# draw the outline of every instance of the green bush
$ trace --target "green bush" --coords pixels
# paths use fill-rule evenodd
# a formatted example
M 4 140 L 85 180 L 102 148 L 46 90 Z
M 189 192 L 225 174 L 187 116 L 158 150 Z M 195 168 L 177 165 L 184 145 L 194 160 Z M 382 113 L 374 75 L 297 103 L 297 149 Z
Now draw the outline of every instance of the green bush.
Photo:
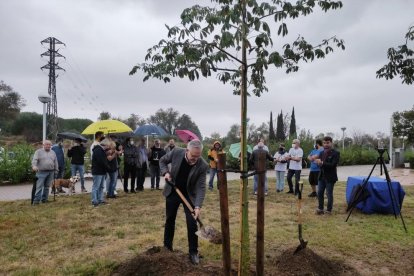
M 33 147 L 27 144 L 19 144 L 9 148 L 5 148 L 0 154 L 0 182 L 10 182 L 14 184 L 33 180 L 34 174 L 31 168 L 31 163 L 34 152 L 35 151 Z
M 414 156 L 413 156 L 409 158 L 409 162 L 411 170 L 412 169 L 414 169 Z

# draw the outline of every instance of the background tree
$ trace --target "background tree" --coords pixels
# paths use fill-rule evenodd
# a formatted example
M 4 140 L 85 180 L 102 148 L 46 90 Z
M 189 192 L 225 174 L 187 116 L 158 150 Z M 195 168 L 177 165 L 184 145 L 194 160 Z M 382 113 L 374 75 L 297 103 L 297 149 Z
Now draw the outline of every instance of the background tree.
M 35 142 L 42 141 L 42 115 L 37 113 L 31 112 L 23 112 L 19 114 L 19 115 L 13 123 L 11 127 L 11 131 L 13 135 L 22 135 L 26 137 L 27 141 L 31 142 Z
M 398 46 L 397 49 L 393 48 L 389 48 L 387 54 L 388 60 L 389 58 L 389 63 L 385 65 L 380 69 L 376 73 L 378 78 L 392 79 L 396 76 L 398 76 L 402 79 L 402 83 L 406 83 L 408 86 L 414 82 L 414 50 L 409 48 L 408 44 L 414 40 L 414 25 L 409 27 L 408 31 L 405 36 L 405 44 Z
M 276 136 L 276 140 L 280 142 L 285 141 L 286 137 L 285 133 L 285 129 L 283 117 L 283 112 L 282 109 L 280 114 L 278 114 L 277 121 Z
M 293 106 L 291 117 L 289 131 L 289 138 L 292 139 L 296 138 L 297 134 L 296 125 L 295 113 L 294 108 Z
M 129 117 L 125 120 L 122 121 L 129 126 L 132 130 L 134 130 L 138 127 L 136 126 L 144 125 L 146 122 L 146 120 L 140 116 L 136 114 L 132 113 L 131 113 L 130 117 Z
M 179 112 L 173 109 L 173 108 L 169 108 L 165 110 L 163 109 L 159 109 L 155 114 L 150 116 L 147 121 L 150 123 L 155 124 L 163 128 L 168 134 L 173 135 L 174 135 L 174 131 L 176 128 L 178 122 Z
M 144 81 L 150 78 L 154 78 L 169 82 L 171 77 L 187 78 L 192 81 L 199 78 L 200 74 L 204 77 L 209 77 L 214 73 L 222 83 L 229 83 L 233 86 L 235 94 L 241 94 L 241 171 L 247 170 L 247 94 L 253 94 L 259 96 L 268 89 L 266 85 L 265 72 L 271 66 L 278 68 L 284 67 L 287 73 L 299 71 L 299 61 L 311 62 L 316 58 L 323 58 L 334 49 L 330 46 L 332 42 L 338 47 L 344 49 L 343 41 L 333 37 L 323 40 L 320 44 L 315 46 L 307 42 L 304 37 L 299 36 L 291 43 L 285 43 L 280 41 L 274 46 L 271 30 L 278 29 L 277 36 L 284 36 L 288 35 L 287 18 L 293 19 L 311 14 L 317 5 L 325 12 L 331 9 L 341 8 L 343 4 L 339 1 L 324 0 L 298 0 L 293 5 L 290 1 L 276 0 L 270 2 L 262 2 L 251 0 L 232 1 L 228 0 L 212 0 L 212 7 L 202 7 L 198 5 L 186 9 L 181 13 L 181 25 L 171 27 L 166 25 L 168 33 L 168 40 L 163 39 L 147 51 L 145 59 L 148 63 L 144 63 L 133 67 L 130 74 L 134 74 L 137 70 L 141 70 L 145 73 Z M 243 179 L 241 183 L 241 227 L 239 273 L 245 276 L 249 271 L 249 240 L 247 179 Z M 272 19 L 278 27 L 268 26 Z M 283 45 L 282 48 L 276 49 L 277 45 Z
M 226 144 L 231 145 L 231 144 L 240 142 L 240 125 L 238 124 L 235 124 L 231 125 L 229 130 L 225 138 Z
M 107 111 L 102 111 L 99 116 L 98 119 L 99 120 L 107 120 L 111 119 L 112 116 L 110 115 L 112 114 Z
M 81 133 L 86 127 L 92 123 L 93 123 L 93 121 L 89 119 L 83 119 L 77 118 L 67 119 L 59 118 L 59 126 L 61 126 L 61 132 L 66 131 Z
M 20 112 L 21 108 L 25 106 L 25 102 L 18 92 L 14 91 L 13 88 L 2 81 L 0 81 L 0 111 L 1 109 L 0 116 L 0 127 L 4 132 L 7 124 L 16 119 Z
M 410 110 L 398 112 L 394 112 L 393 115 L 393 123 L 394 121 L 393 130 L 393 135 L 396 137 L 405 137 L 407 138 L 407 142 L 411 144 L 414 144 L 414 105 L 413 108 Z
M 269 142 L 274 142 L 276 139 L 275 132 L 273 124 L 273 119 L 272 112 L 270 112 L 269 130 Z
M 178 119 L 176 129 L 180 129 L 189 130 L 191 131 L 198 136 L 201 141 L 203 138 L 199 129 L 196 123 L 192 120 L 190 116 L 186 114 L 182 114 Z

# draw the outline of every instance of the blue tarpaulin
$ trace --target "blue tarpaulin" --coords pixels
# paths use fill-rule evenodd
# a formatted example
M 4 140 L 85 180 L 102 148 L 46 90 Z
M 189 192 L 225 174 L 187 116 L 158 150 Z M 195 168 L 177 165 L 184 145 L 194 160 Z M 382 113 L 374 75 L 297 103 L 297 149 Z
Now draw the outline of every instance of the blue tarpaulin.
M 389 190 L 386 180 L 381 178 L 375 177 L 370 177 L 365 187 L 369 194 L 369 197 L 355 206 L 363 212 L 369 214 L 377 213 L 386 214 L 394 214 L 393 208 Z M 392 191 L 393 191 L 395 200 L 394 205 L 396 214 L 400 214 L 400 210 L 398 206 L 402 207 L 403 200 L 405 195 L 405 192 L 399 182 L 391 180 Z M 367 177 L 361 176 L 353 176 L 348 178 L 347 183 L 346 194 L 346 198 L 348 205 L 351 200 L 351 196 L 353 188 L 359 184 L 363 184 Z

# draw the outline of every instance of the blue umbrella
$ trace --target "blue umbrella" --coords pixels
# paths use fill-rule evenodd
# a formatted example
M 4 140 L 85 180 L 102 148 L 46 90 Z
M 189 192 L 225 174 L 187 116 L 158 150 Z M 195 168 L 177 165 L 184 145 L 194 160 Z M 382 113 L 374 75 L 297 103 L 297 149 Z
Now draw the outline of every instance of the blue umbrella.
M 156 135 L 157 136 L 164 136 L 168 135 L 166 131 L 160 127 L 156 125 L 146 124 L 148 125 L 143 125 L 137 128 L 134 132 L 135 135 L 140 136 Z

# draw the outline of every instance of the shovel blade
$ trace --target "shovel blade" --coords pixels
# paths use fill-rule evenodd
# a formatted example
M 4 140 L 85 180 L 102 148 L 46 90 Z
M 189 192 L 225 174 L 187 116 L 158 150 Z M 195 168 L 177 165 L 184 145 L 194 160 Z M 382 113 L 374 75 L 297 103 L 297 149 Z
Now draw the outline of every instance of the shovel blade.
M 196 235 L 201 238 L 207 240 L 212 243 L 217 244 L 222 244 L 222 235 L 220 231 L 211 226 L 207 226 L 199 228 L 199 230 L 195 232 Z
M 296 249 L 293 254 L 295 255 L 297 253 L 302 250 L 306 248 L 308 242 L 304 240 L 300 240 L 300 243 Z

